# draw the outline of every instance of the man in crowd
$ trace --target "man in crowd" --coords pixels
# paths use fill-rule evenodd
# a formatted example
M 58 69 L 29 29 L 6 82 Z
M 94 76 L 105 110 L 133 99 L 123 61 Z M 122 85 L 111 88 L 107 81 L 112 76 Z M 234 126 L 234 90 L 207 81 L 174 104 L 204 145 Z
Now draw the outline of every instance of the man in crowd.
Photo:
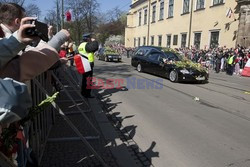
M 0 78 L 12 78 L 18 81 L 24 82 L 29 80 L 47 70 L 54 64 L 59 60 L 58 54 L 58 50 L 61 44 L 65 42 L 69 37 L 69 33 L 65 30 L 63 30 L 54 36 L 48 44 L 44 44 L 40 47 L 36 48 L 32 48 L 27 51 L 20 51 L 25 49 L 27 45 L 32 42 L 36 42 L 39 38 L 26 35 L 26 29 L 35 27 L 35 25 L 29 24 L 24 23 L 29 20 L 35 19 L 31 17 L 22 18 L 25 17 L 25 10 L 20 6 L 16 4 L 12 3 L 7 3 L 0 6 L 0 19 L 1 23 L 0 28 L 0 70 Z M 2 91 L 6 91 L 5 93 L 11 97 L 1 96 L 2 103 L 6 99 L 25 100 L 26 98 L 29 102 L 30 97 L 23 97 L 22 99 L 14 97 L 18 94 L 18 91 L 28 89 L 21 89 L 18 87 L 25 87 L 25 84 L 24 84 L 10 80 L 5 80 L 5 79 L 0 82 L 5 88 L 8 82 L 10 88 L 13 88 L 13 93 L 15 88 L 18 88 L 16 93 L 9 94 L 7 89 L 3 89 Z M 21 113 L 11 114 L 10 112 L 6 113 L 5 105 L 1 103 L 0 106 L 0 116 L 1 114 L 0 122 L 7 119 L 10 120 L 16 120 L 21 118 L 12 118 L 12 116 L 19 115 L 26 115 Z M 14 106 L 22 105 L 20 101 L 12 101 Z M 21 85 L 17 86 L 11 87 L 11 85 Z M 28 93 L 23 93 L 24 95 L 28 95 Z M 4 95 L 4 92 L 0 93 Z
M 30 37 L 25 34 L 25 29 L 35 27 L 35 25 L 29 24 L 24 23 L 29 20 L 34 20 L 34 18 L 28 17 L 24 18 L 25 16 L 25 10 L 20 6 L 16 4 L 12 3 L 8 3 L 0 5 L 0 21 L 1 23 L 0 28 L 2 32 L 3 37 L 1 41 L 5 41 L 10 39 L 12 40 L 16 39 L 15 42 L 19 42 L 18 44 L 14 45 L 15 43 L 12 44 L 0 46 L 5 48 L 0 52 L 0 65 L 7 63 L 0 71 L 0 77 L 10 77 L 16 80 L 23 82 L 29 80 L 45 71 L 49 68 L 59 60 L 58 53 L 60 47 L 63 43 L 69 39 L 70 34 L 66 30 L 62 30 L 53 37 L 48 43 L 42 42 L 39 43 L 38 47 L 31 47 L 28 51 L 20 52 L 19 51 L 25 48 L 29 44 L 34 41 L 30 39 L 36 39 L 41 40 L 36 37 Z M 19 40 L 21 35 L 25 41 Z M 16 46 L 16 48 L 10 48 L 14 46 Z
M 98 49 L 98 42 L 94 40 L 96 39 L 91 38 L 91 34 L 89 33 L 83 35 L 83 43 L 80 44 L 78 48 L 78 52 L 83 56 L 87 58 L 89 62 L 91 67 L 91 71 L 84 73 L 82 77 L 82 82 L 81 93 L 84 97 L 89 98 L 91 98 L 91 89 L 87 87 L 89 87 L 92 81 L 93 72 L 94 64 L 94 51 L 95 53 Z

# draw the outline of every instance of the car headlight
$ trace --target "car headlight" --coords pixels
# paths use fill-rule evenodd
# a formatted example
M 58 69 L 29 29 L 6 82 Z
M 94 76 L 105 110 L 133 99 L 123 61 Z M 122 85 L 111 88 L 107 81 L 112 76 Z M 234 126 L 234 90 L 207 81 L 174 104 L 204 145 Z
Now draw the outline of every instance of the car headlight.
M 108 58 L 112 58 L 112 56 L 108 56 Z
M 183 74 L 190 74 L 190 73 L 187 69 L 183 69 L 179 71 Z

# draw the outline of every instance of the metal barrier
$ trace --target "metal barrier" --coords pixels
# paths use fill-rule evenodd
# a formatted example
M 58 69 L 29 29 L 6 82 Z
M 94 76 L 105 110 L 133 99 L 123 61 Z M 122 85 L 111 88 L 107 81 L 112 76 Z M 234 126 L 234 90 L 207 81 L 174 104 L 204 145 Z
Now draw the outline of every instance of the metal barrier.
M 23 141 L 18 144 L 19 147 L 18 152 L 18 158 L 17 162 L 19 167 L 25 167 L 27 162 L 27 155 L 32 153 L 34 157 L 33 161 L 34 160 L 36 160 L 38 164 L 40 164 L 48 137 L 50 130 L 52 126 L 55 122 L 55 110 L 53 106 L 49 106 L 37 116 L 31 120 L 25 123 L 24 127 L 22 127 L 24 136 L 25 136 L 26 141 L 25 145 L 23 145 Z M 47 71 L 28 83 L 27 84 L 29 88 L 32 99 L 33 106 L 36 106 L 46 99 L 46 96 L 42 91 L 34 82 L 34 80 L 39 81 L 41 87 L 45 88 L 51 95 L 53 91 L 51 71 Z M 15 164 L 7 158 L 4 154 L 0 153 L 0 166 L 15 166 Z
M 57 76 L 53 71 L 48 71 L 42 74 L 34 79 L 30 82 L 30 90 L 33 103 L 33 106 L 37 106 L 39 104 L 49 96 L 51 96 L 56 91 L 53 84 L 57 83 L 61 87 L 63 91 L 74 104 L 85 121 L 92 129 L 95 132 L 96 136 L 84 136 L 67 116 L 67 114 L 71 113 L 66 113 L 54 102 L 37 116 L 28 122 L 26 124 L 23 128 L 23 132 L 27 141 L 26 145 L 29 148 L 26 148 L 22 143 L 20 148 L 19 146 L 18 157 L 18 166 L 22 167 L 26 166 L 27 158 L 27 152 L 31 153 L 31 149 L 32 150 L 38 162 L 36 163 L 40 164 L 45 150 L 46 143 L 49 142 L 49 136 L 51 128 L 55 124 L 56 112 L 60 112 L 59 113 L 75 133 L 82 142 L 87 149 L 98 159 L 102 166 L 106 167 L 107 165 L 102 158 L 94 149 L 87 140 L 95 139 L 99 139 L 99 132 L 93 124 L 85 114 L 85 112 L 91 112 L 90 106 L 86 100 L 79 94 L 79 90 L 74 89 L 79 87 L 79 86 L 72 76 L 67 70 L 67 68 L 59 68 L 58 74 L 63 72 L 63 81 L 67 81 L 67 87 L 69 84 L 73 91 L 79 96 L 78 100 L 82 101 L 86 105 L 88 109 L 84 110 L 78 107 L 74 98 L 70 95 L 68 91 Z M 7 161 L 3 160 L 1 163 L 1 156 L 0 158 L 0 167 L 3 161 L 6 163 Z M 64 140 L 69 138 L 63 138 Z
M 29 129 L 29 134 L 28 138 L 29 142 L 29 145 L 32 149 L 37 157 L 38 161 L 38 163 L 40 163 L 46 143 L 50 130 L 52 126 L 55 122 L 55 109 L 51 106 L 47 108 L 40 114 L 31 122 L 30 122 L 28 127 Z M 38 80 L 42 87 L 44 87 L 51 95 L 53 91 L 51 72 L 49 71 L 44 73 L 37 77 L 36 76 L 36 80 Z M 34 81 L 31 81 L 31 94 L 33 102 L 33 106 L 35 106 L 45 99 L 46 99 L 46 95 L 44 95 L 39 87 L 35 84 L 34 85 Z

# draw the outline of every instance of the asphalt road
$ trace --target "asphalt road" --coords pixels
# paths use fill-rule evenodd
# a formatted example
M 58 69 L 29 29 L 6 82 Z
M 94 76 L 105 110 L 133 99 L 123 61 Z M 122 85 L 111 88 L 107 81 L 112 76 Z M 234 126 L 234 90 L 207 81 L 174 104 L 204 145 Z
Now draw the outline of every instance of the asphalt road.
M 98 93 L 102 96 L 102 100 L 109 106 L 109 110 L 121 118 L 123 127 L 131 127 L 128 131 L 140 148 L 148 157 L 156 167 L 250 167 L 250 78 L 244 78 L 237 76 L 228 76 L 223 73 L 218 74 L 210 73 L 209 83 L 205 84 L 195 84 L 173 83 L 166 79 L 161 78 L 145 73 L 138 73 L 130 64 L 130 60 L 125 58 L 122 63 L 118 63 L 99 61 L 95 62 L 94 76 L 100 79 L 120 79 L 124 80 L 122 89 L 115 89 L 98 90 Z M 154 89 L 145 89 L 142 84 L 151 83 L 158 79 L 154 84 Z M 129 77 L 135 77 L 136 84 L 140 80 L 138 85 L 133 85 L 134 82 L 130 79 L 127 83 Z

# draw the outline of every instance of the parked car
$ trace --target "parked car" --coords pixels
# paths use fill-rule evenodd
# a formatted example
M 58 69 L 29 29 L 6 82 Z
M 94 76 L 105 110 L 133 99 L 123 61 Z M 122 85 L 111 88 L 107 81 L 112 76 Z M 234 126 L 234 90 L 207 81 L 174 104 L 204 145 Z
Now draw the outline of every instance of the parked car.
M 102 47 L 104 48 L 100 48 L 97 55 L 99 60 L 103 60 L 107 62 L 110 61 L 115 61 L 120 62 L 122 59 L 121 55 L 113 49 L 108 47 Z
M 191 81 L 204 82 L 208 81 L 209 76 L 207 71 L 200 64 L 194 63 L 192 61 L 185 58 L 181 56 L 173 51 L 169 51 L 168 49 L 160 47 L 148 46 L 140 46 L 142 47 L 138 47 L 133 56 L 132 55 L 131 64 L 132 66 L 136 67 L 137 71 L 139 72 L 143 72 L 143 71 L 160 76 L 168 78 L 171 82 L 187 81 Z

